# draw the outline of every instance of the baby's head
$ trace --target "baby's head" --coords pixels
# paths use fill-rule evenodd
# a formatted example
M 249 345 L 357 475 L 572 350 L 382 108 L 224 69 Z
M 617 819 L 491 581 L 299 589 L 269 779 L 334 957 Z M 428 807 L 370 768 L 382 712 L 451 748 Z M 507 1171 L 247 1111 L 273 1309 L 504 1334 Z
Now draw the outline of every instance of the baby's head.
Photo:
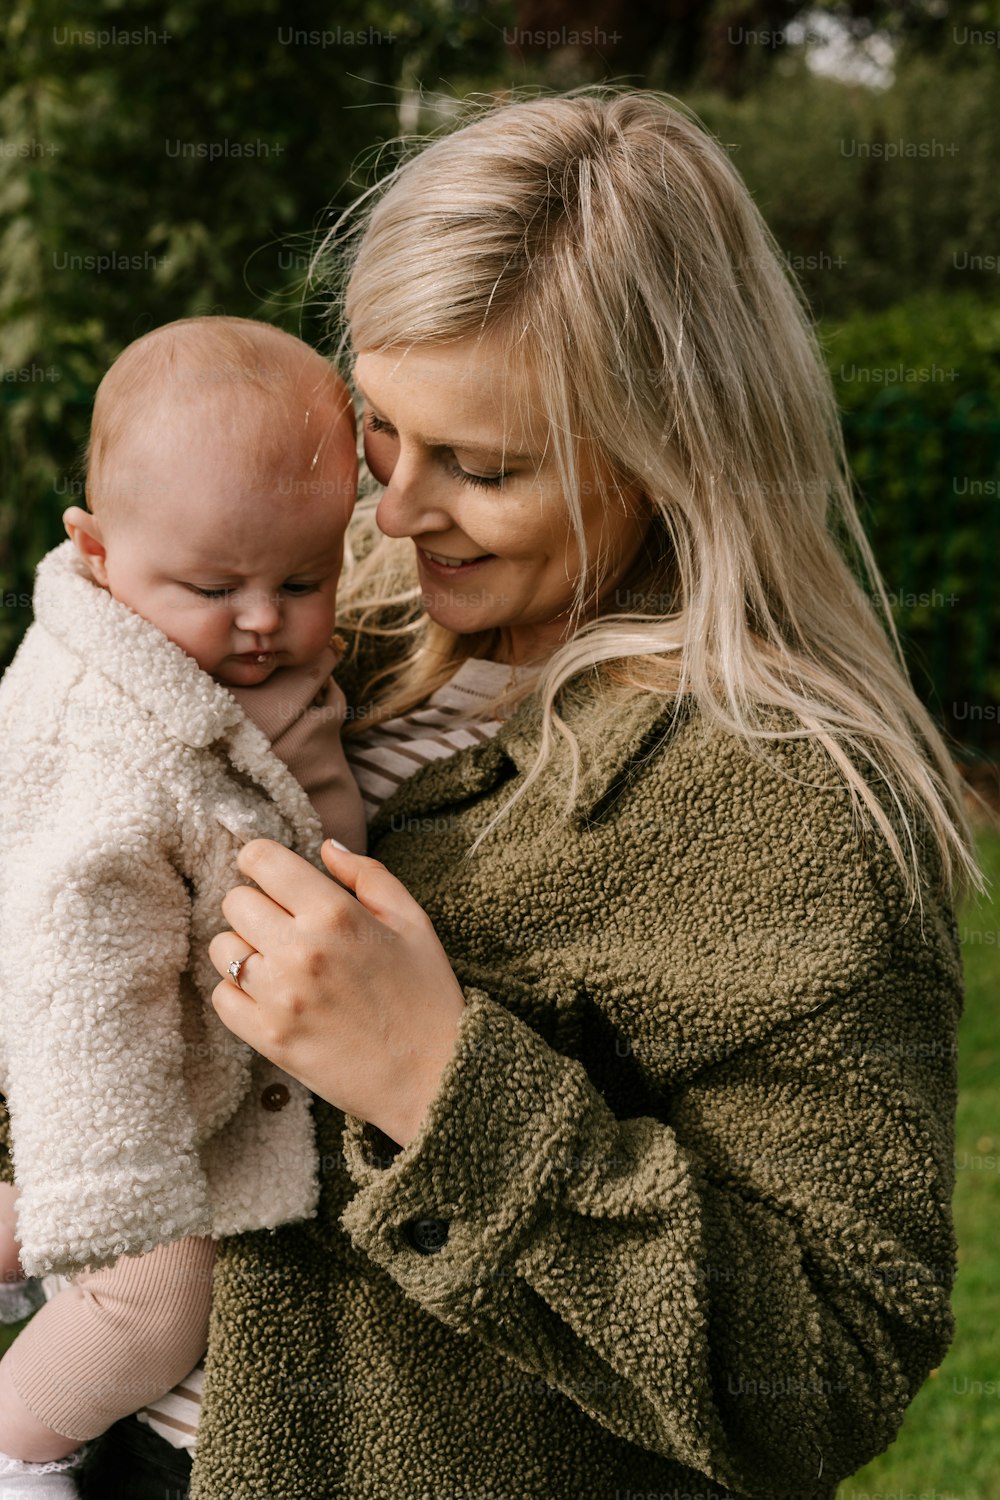
M 332 633 L 344 535 L 357 493 L 356 425 L 348 389 L 326 361 L 306 344 L 266 324 L 231 317 L 201 317 L 167 324 L 129 345 L 103 377 L 95 402 L 87 466 L 87 511 L 72 506 L 63 521 L 95 582 L 154 625 L 225 686 L 254 686 L 279 667 L 301 665 L 317 657 Z

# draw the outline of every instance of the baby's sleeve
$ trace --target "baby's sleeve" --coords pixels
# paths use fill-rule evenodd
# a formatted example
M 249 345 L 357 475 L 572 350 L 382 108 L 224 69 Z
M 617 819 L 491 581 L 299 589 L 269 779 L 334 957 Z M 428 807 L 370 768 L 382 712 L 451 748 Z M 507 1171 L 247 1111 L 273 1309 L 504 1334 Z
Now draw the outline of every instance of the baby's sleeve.
M 6 1009 L 6 1089 L 15 1176 L 20 1190 L 18 1230 L 25 1273 L 37 1275 L 105 1264 L 124 1254 L 141 1254 L 166 1241 L 209 1231 L 208 1190 L 196 1148 L 196 1128 L 186 1094 L 180 982 L 189 960 L 190 899 L 184 880 L 155 842 L 148 820 L 140 817 L 117 827 L 105 826 L 86 848 L 72 842 L 72 828 L 58 853 L 35 847 L 18 879 L 9 881 L 4 924 L 10 992 Z

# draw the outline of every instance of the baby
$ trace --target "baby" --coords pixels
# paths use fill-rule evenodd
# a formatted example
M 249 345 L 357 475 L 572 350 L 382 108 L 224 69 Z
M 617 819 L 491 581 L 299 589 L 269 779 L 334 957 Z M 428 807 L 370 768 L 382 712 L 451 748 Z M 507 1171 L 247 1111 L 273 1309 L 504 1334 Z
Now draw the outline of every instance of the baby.
M 11 1229 L 14 1189 L 2 1186 L 0 1264 L 74 1278 L 39 1310 L 0 1363 L 0 1495 L 73 1496 L 81 1444 L 173 1387 L 205 1350 L 215 1240 L 312 1216 L 319 1192 L 309 1092 L 222 1028 L 209 998 L 219 979 L 207 956 L 242 843 L 257 835 L 277 839 L 318 863 L 322 836 L 364 851 L 362 804 L 339 742 L 345 700 L 330 675 L 342 643 L 333 635 L 337 583 L 357 481 L 355 422 L 348 392 L 328 363 L 297 339 L 252 320 L 208 316 L 179 321 L 139 338 L 114 363 L 97 390 L 88 458 L 87 505 L 64 513 L 69 538 L 38 566 L 34 621 L 0 687 L 0 799 L 5 855 L 0 890 L 0 1086 L 8 1100 L 17 1191 L 16 1241 Z

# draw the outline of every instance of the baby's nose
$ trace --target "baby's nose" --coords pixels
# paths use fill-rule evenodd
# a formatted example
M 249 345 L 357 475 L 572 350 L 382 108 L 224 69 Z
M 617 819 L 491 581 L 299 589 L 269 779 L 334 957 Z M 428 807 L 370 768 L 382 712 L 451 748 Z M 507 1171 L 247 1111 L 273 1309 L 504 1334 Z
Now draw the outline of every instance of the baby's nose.
M 274 634 L 281 624 L 281 613 L 277 596 L 259 592 L 242 594 L 237 601 L 235 619 L 236 627 L 250 633 L 263 635 Z

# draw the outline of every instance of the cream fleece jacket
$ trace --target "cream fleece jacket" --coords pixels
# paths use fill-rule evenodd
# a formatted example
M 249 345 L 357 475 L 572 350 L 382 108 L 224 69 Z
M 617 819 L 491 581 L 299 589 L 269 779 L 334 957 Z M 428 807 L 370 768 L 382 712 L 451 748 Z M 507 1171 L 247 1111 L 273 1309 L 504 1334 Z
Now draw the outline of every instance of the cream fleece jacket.
M 154 627 L 92 584 L 68 541 L 44 558 L 37 572 L 34 621 L 0 686 L 0 825 L 4 858 L 0 875 L 0 1088 L 9 1104 L 20 1199 L 18 1225 L 28 1274 L 97 1266 L 190 1234 L 226 1235 L 312 1216 L 319 1193 L 309 1092 L 234 1037 L 217 1019 L 209 996 L 219 980 L 206 951 L 212 935 L 226 926 L 220 901 L 239 878 L 234 857 L 247 837 L 273 837 L 319 864 L 320 822 L 304 791 L 230 693 Z

